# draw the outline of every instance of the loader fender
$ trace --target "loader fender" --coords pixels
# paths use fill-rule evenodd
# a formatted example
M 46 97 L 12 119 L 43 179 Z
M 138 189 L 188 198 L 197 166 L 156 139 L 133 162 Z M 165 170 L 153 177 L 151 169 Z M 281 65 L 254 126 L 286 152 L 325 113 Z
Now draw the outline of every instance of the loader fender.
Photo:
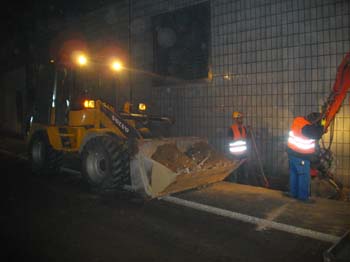
M 79 154 L 81 154 L 83 150 L 85 145 L 92 139 L 97 137 L 106 136 L 112 136 L 118 138 L 119 138 L 118 135 L 115 134 L 112 129 L 102 129 L 104 130 L 98 129 L 90 129 L 85 135 L 79 147 Z
M 27 145 L 29 145 L 33 137 L 34 136 L 39 133 L 43 134 L 48 137 L 47 138 L 48 141 L 47 141 L 54 150 L 62 150 L 62 143 L 59 135 L 59 131 L 58 127 L 54 126 L 49 126 L 37 123 L 35 123 L 31 128 L 29 133 L 26 139 L 27 141 Z
M 92 139 L 97 137 L 101 137 L 106 135 L 106 133 L 98 132 L 93 132 L 86 134 L 82 141 L 80 146 L 79 149 L 79 154 L 81 154 L 86 144 Z
M 47 174 L 54 173 L 58 172 L 63 158 L 63 153 L 54 149 L 49 140 L 48 134 L 45 129 L 37 130 L 37 131 L 33 132 L 28 143 L 28 147 L 27 149 L 33 172 L 36 173 L 42 173 Z
M 35 123 L 34 122 L 30 129 L 27 136 L 26 137 L 26 144 L 29 145 L 29 143 L 34 135 L 38 132 L 45 132 L 46 134 L 47 130 L 47 126 L 41 124 Z

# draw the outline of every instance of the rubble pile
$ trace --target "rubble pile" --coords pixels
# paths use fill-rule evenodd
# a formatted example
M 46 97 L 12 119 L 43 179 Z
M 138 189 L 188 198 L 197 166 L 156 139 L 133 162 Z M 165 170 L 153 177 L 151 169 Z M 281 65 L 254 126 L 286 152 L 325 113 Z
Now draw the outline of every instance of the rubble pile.
M 191 171 L 195 168 L 196 164 L 193 160 L 186 155 L 181 152 L 177 147 L 175 143 L 171 143 L 169 144 L 165 144 L 158 147 L 156 151 L 152 156 L 153 157 L 151 158 L 167 167 L 171 170 L 177 173 L 182 172 L 186 170 Z
M 204 142 L 199 142 L 195 144 L 186 152 L 186 155 L 190 157 L 197 165 L 199 168 L 203 168 L 207 169 L 212 168 L 218 166 L 223 166 L 232 162 L 228 159 L 222 154 L 218 152 L 208 144 Z
M 209 169 L 220 166 L 224 166 L 231 163 L 231 160 L 227 159 L 224 155 L 219 153 L 213 149 L 210 145 L 204 142 L 197 142 L 184 153 L 181 152 L 177 147 L 175 143 L 165 144 L 157 148 L 156 152 L 152 156 L 151 158 L 167 167 L 171 170 L 177 173 L 187 173 L 199 171 L 206 169 Z

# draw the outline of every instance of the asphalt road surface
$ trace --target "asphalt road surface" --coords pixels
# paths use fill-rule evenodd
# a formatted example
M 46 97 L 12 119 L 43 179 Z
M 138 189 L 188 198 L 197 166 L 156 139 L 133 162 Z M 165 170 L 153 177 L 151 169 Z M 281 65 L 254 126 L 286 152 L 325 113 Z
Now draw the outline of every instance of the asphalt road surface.
M 1 187 L 1 244 L 0 261 L 163 261 L 284 261 L 323 261 L 323 252 L 332 244 L 273 230 L 257 231 L 255 226 L 215 215 L 179 206 L 160 200 L 144 202 L 127 194 L 121 194 L 110 196 L 99 196 L 89 192 L 80 182 L 80 176 L 64 173 L 53 176 L 38 176 L 31 173 L 28 163 L 18 158 L 0 153 Z

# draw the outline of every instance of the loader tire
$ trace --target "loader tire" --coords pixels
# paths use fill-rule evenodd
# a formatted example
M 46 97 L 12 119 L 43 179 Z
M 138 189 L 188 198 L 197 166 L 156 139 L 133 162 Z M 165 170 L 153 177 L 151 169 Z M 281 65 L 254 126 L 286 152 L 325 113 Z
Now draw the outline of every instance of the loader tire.
M 28 152 L 30 160 L 33 173 L 40 174 L 52 174 L 58 172 L 62 162 L 63 158 L 63 153 L 54 149 L 53 148 L 50 143 L 47 134 L 43 132 L 39 132 L 41 133 L 34 134 L 29 144 Z
M 122 191 L 124 185 L 130 185 L 130 162 L 128 150 L 126 144 L 119 140 L 110 136 L 103 136 L 91 139 L 85 146 L 81 154 L 82 166 L 82 172 L 83 178 L 94 192 L 101 193 L 108 193 Z

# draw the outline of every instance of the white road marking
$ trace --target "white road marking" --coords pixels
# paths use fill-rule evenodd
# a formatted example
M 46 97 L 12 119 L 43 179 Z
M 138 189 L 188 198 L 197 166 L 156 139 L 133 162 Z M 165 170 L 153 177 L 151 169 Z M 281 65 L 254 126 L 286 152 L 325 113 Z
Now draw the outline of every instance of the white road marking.
M 18 154 L 18 157 L 23 160 L 29 160 L 28 155 L 27 157 L 27 153 L 22 153 Z
M 74 174 L 77 175 L 81 175 L 81 172 L 79 171 L 64 167 L 61 167 L 60 170 L 61 171 Z
M 338 241 L 340 237 L 311 230 L 290 225 L 280 223 L 260 218 L 247 215 L 240 213 L 227 210 L 194 202 L 170 196 L 167 196 L 159 198 L 171 203 L 210 213 L 221 216 L 241 221 L 258 225 L 263 225 L 270 228 L 290 233 L 323 241 L 328 242 L 334 243 Z
M 24 154 L 26 153 L 17 154 L 4 149 L 0 149 L 0 153 L 5 154 L 3 155 L 7 155 L 11 157 L 18 158 L 22 160 L 28 160 L 28 157 Z
M 269 212 L 266 217 L 265 220 L 269 221 L 273 221 L 274 220 L 282 214 L 286 209 L 290 202 L 288 203 L 287 203 L 278 208 L 276 208 Z M 260 224 L 259 223 L 256 229 L 258 231 L 262 231 L 268 228 L 266 224 L 264 222 Z M 293 199 L 291 202 L 295 202 Z

